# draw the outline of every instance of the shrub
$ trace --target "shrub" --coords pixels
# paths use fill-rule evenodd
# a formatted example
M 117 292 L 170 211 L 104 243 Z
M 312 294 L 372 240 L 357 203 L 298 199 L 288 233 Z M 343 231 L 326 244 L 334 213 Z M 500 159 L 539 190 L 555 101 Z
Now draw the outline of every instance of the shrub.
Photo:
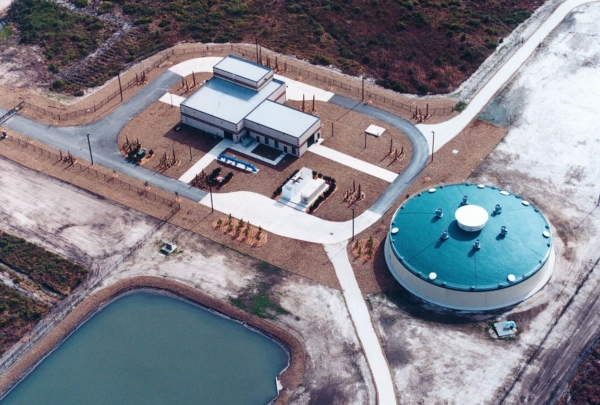
M 74 96 L 76 97 L 80 97 L 84 95 L 84 92 L 82 90 L 78 90 L 74 92 Z
M 114 8 L 114 4 L 112 2 L 108 1 L 105 1 L 100 4 L 99 10 L 101 13 L 105 13 L 113 9 Z
M 464 110 L 467 106 L 467 103 L 460 101 L 455 107 L 455 111 L 460 112 Z
M 419 28 L 423 28 L 427 26 L 429 24 L 428 20 L 426 16 L 419 12 L 415 12 L 413 15 L 413 21 L 416 27 Z
M 73 3 L 76 7 L 81 8 L 87 7 L 89 4 L 89 0 L 74 0 Z
M 52 84 L 52 88 L 56 90 L 59 90 L 65 87 L 65 83 L 63 80 L 59 79 Z

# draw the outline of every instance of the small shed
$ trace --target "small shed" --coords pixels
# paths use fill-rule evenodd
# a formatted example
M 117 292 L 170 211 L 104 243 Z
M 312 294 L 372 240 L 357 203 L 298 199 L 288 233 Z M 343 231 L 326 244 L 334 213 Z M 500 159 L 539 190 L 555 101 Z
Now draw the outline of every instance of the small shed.
M 372 136 L 379 137 L 385 132 L 385 128 L 384 128 L 374 125 L 371 124 L 365 131 L 365 133 Z

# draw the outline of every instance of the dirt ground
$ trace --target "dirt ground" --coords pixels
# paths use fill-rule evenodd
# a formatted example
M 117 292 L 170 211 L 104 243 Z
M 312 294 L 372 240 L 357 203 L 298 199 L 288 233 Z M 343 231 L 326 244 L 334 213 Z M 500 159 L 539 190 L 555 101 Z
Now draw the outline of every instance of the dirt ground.
M 423 189 L 444 183 L 462 182 L 468 179 L 484 158 L 495 148 L 505 135 L 508 130 L 482 121 L 474 121 L 458 135 L 436 152 L 432 162 L 430 161 L 422 173 L 408 189 L 406 195 L 400 197 L 381 219 L 358 235 L 355 239 L 367 239 L 371 236 L 382 241 L 385 240 L 393 214 L 399 205 L 406 200 L 407 196 L 412 195 Z M 353 268 L 363 294 L 385 291 L 397 291 L 401 287 L 392 276 L 389 271 L 383 255 L 383 244 L 379 244 L 374 261 L 364 263 L 360 260 L 356 260 L 350 255 Z M 457 153 L 453 153 L 456 149 Z
M 174 216 L 169 218 L 169 222 L 202 235 L 234 249 L 285 269 L 293 273 L 336 289 L 340 288 L 337 278 L 324 250 L 320 245 L 298 241 L 270 234 L 265 248 L 254 248 L 214 229 L 211 225 L 212 221 L 229 213 L 211 212 L 209 208 L 184 198 L 181 202 L 181 208 Z M 144 184 L 140 181 L 120 174 L 116 182 L 109 179 L 115 174 L 110 170 L 94 164 L 94 170 L 107 176 L 107 180 L 100 181 L 95 175 L 66 165 L 57 165 L 54 158 L 50 159 L 37 148 L 37 142 L 32 142 L 27 149 L 7 139 L 0 150 L 0 154 L 30 168 L 47 173 L 54 177 L 72 184 L 156 218 L 163 219 L 171 214 L 174 207 L 153 199 L 152 195 L 172 201 L 177 197 L 160 189 L 150 189 L 150 195 L 136 190 L 144 189 Z M 9 130 L 9 137 L 26 138 Z M 305 257 L 312 257 L 312 261 L 305 260 Z M 80 163 L 90 165 L 84 161 Z
M 258 260 L 228 249 L 207 239 L 174 226 L 167 225 L 154 235 L 103 282 L 104 287 L 116 281 L 142 275 L 167 278 L 196 288 L 222 301 L 228 302 L 246 289 L 265 282 L 269 285 L 270 297 L 291 314 L 280 315 L 270 322 L 291 333 L 301 342 L 305 352 L 306 369 L 302 385 L 288 403 L 330 403 L 327 399 L 344 397 L 343 403 L 369 404 L 374 403 L 374 393 L 369 370 L 340 292 L 304 278 L 300 278 L 282 270 L 262 266 Z M 174 240 L 183 253 L 166 257 L 157 252 L 161 240 Z M 325 355 L 331 366 L 323 367 L 322 362 Z
M 181 119 L 180 110 L 160 101 L 156 101 L 127 124 L 118 136 L 119 147 L 123 146 L 128 138 L 131 141 L 138 139 L 142 147 L 155 152 L 154 157 L 143 165 L 149 169 L 177 179 L 183 174 L 218 143 L 221 139 L 215 138 L 189 126 L 181 126 L 179 131 L 175 131 Z M 164 170 L 159 167 L 159 162 L 164 153 L 171 157 L 174 151 L 176 158 L 180 160 L 180 164 Z
M 323 141 L 322 145 L 396 173 L 401 173 L 409 163 L 412 156 L 412 145 L 406 136 L 399 130 L 385 123 L 329 103 L 321 102 L 315 102 L 316 112 L 312 113 L 320 116 L 322 121 L 322 134 Z M 387 130 L 378 138 L 371 136 L 367 136 L 367 145 L 366 149 L 364 132 L 371 123 Z M 394 162 L 386 156 L 391 144 L 393 149 L 404 150 L 404 157 Z M 285 103 L 297 109 L 301 109 L 302 102 L 294 101 L 289 101 Z M 312 109 L 312 101 L 305 104 L 308 112 Z M 333 125 L 333 137 L 332 134 L 332 123 Z
M 158 224 L 157 220 L 126 207 L 111 202 L 66 183 L 58 181 L 2 158 L 0 158 L 0 170 L 3 174 L 0 178 L 0 216 L 3 230 L 32 242 L 37 243 L 58 254 L 89 268 L 93 262 L 125 252 Z
M 288 393 L 292 398 L 289 403 L 306 403 L 334 398 L 344 398 L 346 403 L 375 403 L 375 394 L 369 371 L 340 291 L 276 268 L 249 256 L 174 225 L 168 224 L 150 238 L 124 262 L 105 278 L 100 288 L 138 276 L 153 276 L 181 282 L 221 301 L 227 302 L 243 291 L 264 282 L 269 284 L 270 297 L 290 313 L 270 322 L 291 333 L 301 342 L 304 352 L 305 370 L 300 388 Z M 73 260 L 83 261 L 100 256 L 110 260 L 112 254 L 118 255 L 122 253 L 116 246 L 126 248 L 139 239 L 156 220 L 48 177 L 1 159 L 1 172 L 13 174 L 2 178 L 4 190 L 8 190 L 7 201 L 2 201 L 3 219 L 9 220 L 7 227 L 11 232 L 34 241 Z M 165 240 L 174 241 L 183 252 L 166 257 L 159 253 L 160 243 Z M 337 367 L 321 367 L 324 356 Z M 24 203 L 33 189 L 37 198 Z M 318 256 L 312 255 L 312 267 L 319 263 Z M 320 248 L 322 257 L 327 258 L 321 246 L 312 245 Z M 182 204 L 185 213 L 189 205 Z M 106 246 L 112 246 L 113 250 L 107 251 Z

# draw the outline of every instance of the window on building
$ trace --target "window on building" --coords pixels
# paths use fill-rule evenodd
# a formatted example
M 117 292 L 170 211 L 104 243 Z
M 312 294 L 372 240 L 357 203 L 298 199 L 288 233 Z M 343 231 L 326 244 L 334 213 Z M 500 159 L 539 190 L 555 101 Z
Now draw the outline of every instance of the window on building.
M 296 149 L 295 147 L 291 147 L 291 153 L 294 155 L 296 155 Z
M 260 137 L 261 136 L 256 135 L 256 140 L 259 144 L 261 142 Z
M 274 140 L 274 145 L 277 149 L 279 146 L 278 141 L 276 140 Z
M 287 146 L 283 146 L 283 150 L 286 154 L 288 151 L 287 150 Z
M 264 141 L 265 145 L 269 145 L 269 138 L 266 138 L 266 136 Z

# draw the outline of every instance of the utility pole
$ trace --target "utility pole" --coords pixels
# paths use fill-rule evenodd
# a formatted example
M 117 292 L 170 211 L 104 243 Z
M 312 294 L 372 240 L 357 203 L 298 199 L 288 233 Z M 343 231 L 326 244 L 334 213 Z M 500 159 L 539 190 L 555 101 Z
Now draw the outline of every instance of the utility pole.
M 435 138 L 435 133 L 436 132 L 432 131 L 432 137 L 433 135 L 432 142 L 432 157 L 431 162 L 433 163 L 434 158 L 434 154 Z
M 122 88 L 121 83 L 120 76 L 120 72 L 118 72 L 118 78 L 120 93 L 121 102 L 123 102 Z
M 334 136 L 334 122 L 331 123 L 332 129 L 332 139 Z
M 365 134 L 364 132 L 365 136 L 364 149 L 366 149 L 367 145 L 367 134 L 365 130 Z
M 352 240 L 353 242 L 355 238 L 354 231 L 354 223 L 355 213 L 355 209 L 353 208 L 351 208 L 352 212 Z
M 213 203 L 212 188 L 210 181 L 208 182 L 210 194 L 211 206 L 211 213 L 215 212 L 214 211 Z
M 256 42 L 256 63 L 259 63 L 259 56 L 258 41 L 258 37 L 255 38 Z
M 362 100 L 360 101 L 364 101 L 364 72 L 361 76 L 362 88 Z
M 91 148 L 90 135 L 88 134 L 87 133 L 87 137 L 89 149 L 91 162 L 92 166 L 94 164 L 93 159 L 92 151 Z

